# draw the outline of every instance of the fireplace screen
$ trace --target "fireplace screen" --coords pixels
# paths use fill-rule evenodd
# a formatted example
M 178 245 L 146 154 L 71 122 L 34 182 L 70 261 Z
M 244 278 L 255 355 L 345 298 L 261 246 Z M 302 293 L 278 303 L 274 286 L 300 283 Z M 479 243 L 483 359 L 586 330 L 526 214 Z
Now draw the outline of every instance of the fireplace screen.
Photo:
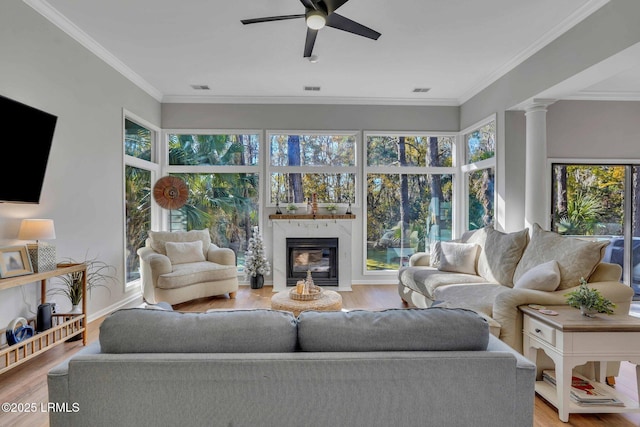
M 307 276 L 307 272 L 310 271 L 315 284 L 322 286 L 338 286 L 338 259 L 337 255 L 338 243 L 338 238 L 287 238 L 287 286 L 294 286 L 298 280 L 302 280 Z

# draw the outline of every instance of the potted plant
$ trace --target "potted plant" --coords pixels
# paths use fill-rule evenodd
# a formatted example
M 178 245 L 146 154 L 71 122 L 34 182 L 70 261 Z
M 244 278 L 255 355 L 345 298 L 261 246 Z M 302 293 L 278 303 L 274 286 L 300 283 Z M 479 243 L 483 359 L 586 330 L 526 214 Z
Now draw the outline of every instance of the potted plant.
M 289 204 L 288 204 L 287 208 L 286 208 L 288 212 L 293 214 L 297 211 L 298 207 L 295 204 L 291 203 Z
M 335 215 L 338 209 L 338 206 L 332 202 L 325 207 L 330 214 Z
M 252 289 L 261 289 L 264 283 L 264 275 L 269 274 L 270 272 L 270 265 L 265 255 L 263 242 L 261 234 L 259 232 L 259 227 L 255 226 L 253 229 L 253 237 L 250 238 L 247 251 L 245 253 L 245 275 L 250 281 Z
M 80 262 L 70 258 L 65 258 L 63 263 L 74 264 L 85 263 L 87 276 L 86 283 L 87 290 L 90 294 L 93 288 L 102 287 L 109 289 L 108 284 L 117 282 L 114 274 L 117 269 L 94 257 Z M 69 300 L 72 306 L 71 313 L 79 313 L 81 309 L 79 306 L 83 298 L 82 289 L 82 280 L 83 272 L 76 272 L 58 277 L 58 282 L 62 283 L 62 287 L 51 288 L 51 294 L 57 294 L 66 296 Z
M 590 317 L 597 313 L 613 314 L 615 306 L 613 302 L 608 299 L 603 297 L 597 289 L 589 288 L 585 279 L 581 277 L 578 289 L 567 294 L 567 304 L 572 307 L 580 309 L 582 315 Z

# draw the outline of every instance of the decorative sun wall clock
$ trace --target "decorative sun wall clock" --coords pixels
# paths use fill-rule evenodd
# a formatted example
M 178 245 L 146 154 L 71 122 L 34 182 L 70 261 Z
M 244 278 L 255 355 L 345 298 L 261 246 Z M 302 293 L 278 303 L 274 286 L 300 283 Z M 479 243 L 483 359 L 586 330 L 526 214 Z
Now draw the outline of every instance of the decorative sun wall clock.
M 173 210 L 178 209 L 184 205 L 188 198 L 188 188 L 185 182 L 180 178 L 172 176 L 166 176 L 157 181 L 154 187 L 153 193 L 155 201 L 163 208 Z

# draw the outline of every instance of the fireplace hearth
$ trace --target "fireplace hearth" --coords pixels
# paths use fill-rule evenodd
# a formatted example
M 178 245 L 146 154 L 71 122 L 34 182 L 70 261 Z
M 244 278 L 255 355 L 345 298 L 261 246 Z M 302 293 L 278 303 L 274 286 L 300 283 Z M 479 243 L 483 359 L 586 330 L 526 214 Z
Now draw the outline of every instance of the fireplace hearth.
M 287 286 L 294 286 L 298 280 L 304 280 L 307 276 L 307 272 L 310 271 L 315 284 L 319 286 L 338 286 L 338 238 L 328 238 L 307 237 L 303 238 L 286 238 L 286 245 L 287 262 L 286 269 L 286 282 Z

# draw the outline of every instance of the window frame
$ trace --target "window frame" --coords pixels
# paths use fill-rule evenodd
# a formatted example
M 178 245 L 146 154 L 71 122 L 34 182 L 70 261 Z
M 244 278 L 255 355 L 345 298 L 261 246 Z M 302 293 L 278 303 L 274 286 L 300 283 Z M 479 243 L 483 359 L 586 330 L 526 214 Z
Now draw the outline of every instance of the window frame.
M 127 231 L 126 190 L 126 167 L 132 167 L 144 170 L 150 172 L 150 180 L 152 184 L 156 182 L 160 175 L 162 167 L 159 147 L 162 129 L 137 115 L 123 108 L 122 113 L 122 140 L 123 170 L 122 192 L 123 232 L 124 239 L 123 244 L 123 260 L 124 270 L 123 289 L 125 293 L 142 286 L 139 278 L 133 281 L 127 282 L 127 239 L 126 235 Z M 125 120 L 131 121 L 151 131 L 152 131 L 151 152 L 151 160 L 146 160 L 126 154 L 125 141 L 126 137 Z M 159 206 L 152 201 L 151 204 L 151 228 L 154 229 L 160 224 L 160 213 Z
M 469 177 L 472 172 L 493 168 L 494 170 L 494 186 L 493 209 L 494 210 L 493 221 L 495 227 L 497 223 L 498 213 L 498 182 L 500 174 L 497 167 L 498 163 L 499 149 L 498 126 L 497 115 L 495 113 L 463 129 L 459 133 L 460 142 L 458 145 L 457 157 L 462 179 L 458 180 L 459 186 L 458 188 L 454 182 L 454 190 L 457 190 L 457 199 L 460 209 L 453 211 L 459 213 L 458 217 L 457 230 L 467 230 L 469 221 Z M 467 135 L 492 122 L 495 122 L 495 142 L 494 157 L 481 160 L 476 162 L 466 163 L 467 146 L 466 139 Z M 462 234 L 455 234 L 458 237 Z M 453 198 L 456 199 L 456 193 Z
M 351 201 L 353 209 L 359 207 L 358 201 L 361 190 L 361 185 L 360 160 L 361 132 L 353 130 L 327 130 L 323 131 L 313 130 L 286 130 L 268 129 L 265 132 L 264 145 L 265 146 L 264 153 L 265 171 L 266 176 L 265 181 L 265 207 L 275 208 L 276 204 L 272 202 L 271 185 L 271 180 L 272 174 L 276 173 L 285 174 L 289 173 L 312 174 L 351 173 L 355 175 L 354 195 Z M 353 136 L 355 140 L 353 166 L 273 166 L 271 160 L 270 140 L 272 135 L 303 135 L 344 136 Z M 298 208 L 304 208 L 303 203 L 297 203 Z M 338 206 L 346 206 L 346 203 L 337 203 Z M 328 202 L 318 204 L 321 206 L 328 204 Z
M 372 174 L 382 174 L 431 175 L 436 174 L 452 176 L 453 185 L 452 190 L 452 237 L 456 235 L 456 221 L 458 200 L 456 198 L 456 183 L 459 179 L 459 169 L 456 164 L 460 142 L 460 133 L 448 131 L 382 131 L 364 130 L 362 134 L 362 147 L 361 156 L 363 160 L 361 170 L 362 178 L 360 179 L 362 192 L 359 201 L 363 208 L 362 235 L 363 235 L 361 268 L 363 276 L 381 276 L 388 275 L 392 272 L 397 272 L 397 270 L 367 270 L 367 241 L 366 241 L 368 222 L 367 197 L 367 175 Z M 396 137 L 402 136 L 421 137 L 435 136 L 440 137 L 453 137 L 452 158 L 452 167 L 414 166 L 368 166 L 367 143 L 369 136 Z
M 546 184 L 549 195 L 547 199 L 548 206 L 547 210 L 549 217 L 549 224 L 553 224 L 553 184 L 554 180 L 553 175 L 553 166 L 557 164 L 572 165 L 599 166 L 620 166 L 625 167 L 624 194 L 623 199 L 624 204 L 623 209 L 624 219 L 623 224 L 624 252 L 625 256 L 622 277 L 622 281 L 626 286 L 631 286 L 633 280 L 632 275 L 632 258 L 633 254 L 632 249 L 632 241 L 633 237 L 632 224 L 633 207 L 632 204 L 633 192 L 632 174 L 630 169 L 635 166 L 640 166 L 640 159 L 604 159 L 582 158 L 547 158 L 547 169 L 549 172 L 546 176 Z

